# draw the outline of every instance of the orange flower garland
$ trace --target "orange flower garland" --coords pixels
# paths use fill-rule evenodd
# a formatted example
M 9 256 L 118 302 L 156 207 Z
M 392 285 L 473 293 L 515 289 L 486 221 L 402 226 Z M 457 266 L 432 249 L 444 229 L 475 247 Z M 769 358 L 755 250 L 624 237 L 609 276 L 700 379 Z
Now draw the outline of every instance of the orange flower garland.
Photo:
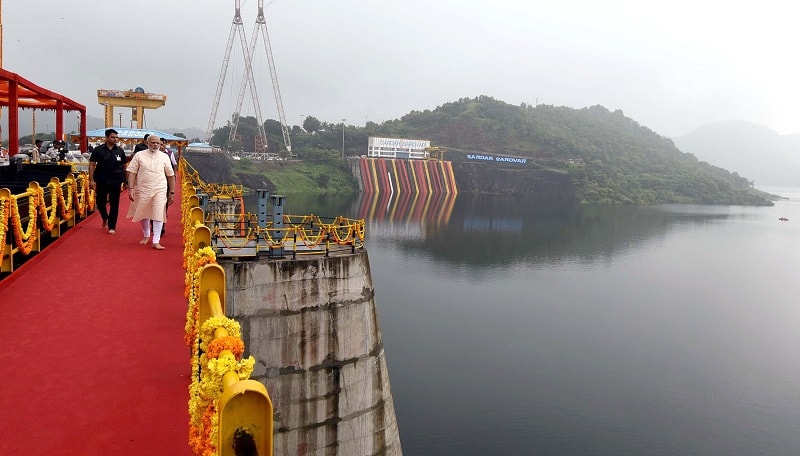
M 29 216 L 27 229 L 23 232 L 21 218 L 19 211 L 18 204 L 11 204 L 11 218 L 15 234 L 16 244 L 20 253 L 26 255 L 31 252 L 36 238 L 36 213 L 30 210 L 31 202 L 29 198 L 29 215 L 33 213 L 33 216 Z M 34 202 L 33 209 L 35 210 L 36 207 Z M 12 197 L 16 201 L 16 197 Z
M 203 267 L 208 264 L 216 264 L 216 256 L 213 249 L 208 247 L 199 250 L 192 256 L 188 260 L 187 273 L 185 283 L 185 295 L 188 299 L 188 306 L 186 319 L 184 339 L 188 347 L 195 341 L 197 329 L 196 325 L 199 309 L 199 298 L 197 295 L 199 288 L 199 274 Z
M 72 216 L 73 207 L 73 196 L 70 188 L 67 183 L 66 190 L 68 200 L 65 200 L 64 195 L 64 187 L 60 185 L 60 190 L 57 196 L 62 218 L 67 219 Z
M 50 231 L 55 227 L 57 211 L 57 196 L 55 191 L 56 185 L 51 182 L 48 186 L 51 190 L 50 195 L 51 199 L 50 210 L 50 214 L 47 213 L 47 206 L 45 202 L 44 189 L 40 188 L 37 189 L 36 199 L 38 204 L 38 211 L 43 227 L 44 231 Z
M 44 188 L 37 186 L 33 188 L 29 187 L 27 192 L 28 216 L 27 226 L 23 227 L 22 218 L 19 207 L 20 202 L 25 196 L 12 195 L 4 198 L 0 204 L 0 254 L 8 241 L 12 229 L 14 238 L 13 244 L 15 244 L 19 253 L 26 255 L 31 253 L 37 241 L 41 237 L 41 233 L 53 230 L 59 222 L 59 212 L 62 219 L 67 219 L 74 215 L 73 205 L 77 197 L 75 180 L 70 176 L 63 184 L 56 181 L 48 183 L 50 203 L 47 205 Z M 79 211 L 82 216 L 86 216 L 85 206 L 83 211 Z M 65 190 L 67 194 L 65 200 Z
M 4 254 L 7 235 L 8 231 L 8 227 L 9 211 L 8 212 L 9 201 L 7 198 L 3 198 L 0 202 L 0 262 Z
M 84 217 L 86 213 L 88 205 L 87 204 L 87 199 L 83 190 L 83 184 L 81 187 L 81 191 L 79 194 L 78 182 L 73 179 L 68 179 L 70 189 L 70 193 L 74 193 L 74 198 L 76 201 L 76 207 L 77 213 L 80 217 Z

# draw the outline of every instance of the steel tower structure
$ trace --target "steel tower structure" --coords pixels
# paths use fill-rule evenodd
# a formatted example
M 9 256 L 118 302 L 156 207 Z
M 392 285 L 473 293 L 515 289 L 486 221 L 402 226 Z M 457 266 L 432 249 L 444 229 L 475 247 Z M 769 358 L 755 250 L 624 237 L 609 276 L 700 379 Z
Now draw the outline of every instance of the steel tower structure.
M 252 67 L 252 63 L 259 32 L 261 32 L 269 66 L 273 87 L 284 143 L 287 150 L 291 154 L 291 144 L 287 125 L 285 118 L 282 101 L 263 9 L 263 0 L 258 1 L 258 13 L 251 42 L 248 47 L 240 12 L 240 0 L 235 1 L 235 12 L 230 32 L 207 131 L 207 137 L 210 142 L 222 92 L 235 36 L 238 34 L 245 61 L 245 69 L 237 100 L 235 115 L 229 136 L 229 141 L 236 138 L 238 123 L 245 92 L 249 85 L 258 124 L 258 135 L 256 139 L 257 149 L 254 154 L 244 153 L 245 157 L 249 158 L 262 159 L 266 158 L 267 139 L 265 131 Z

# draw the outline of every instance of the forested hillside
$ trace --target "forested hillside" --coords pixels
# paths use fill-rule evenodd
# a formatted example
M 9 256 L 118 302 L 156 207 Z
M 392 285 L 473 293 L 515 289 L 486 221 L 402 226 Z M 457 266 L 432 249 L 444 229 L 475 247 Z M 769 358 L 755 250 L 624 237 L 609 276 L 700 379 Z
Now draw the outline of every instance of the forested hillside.
M 477 152 L 528 157 L 527 169 L 567 174 L 580 201 L 632 204 L 676 203 L 680 202 L 718 204 L 772 204 L 766 195 L 754 189 L 746 178 L 700 161 L 693 155 L 680 152 L 670 140 L 637 123 L 619 111 L 612 112 L 601 106 L 579 109 L 546 105 L 532 106 L 528 105 L 514 106 L 487 96 L 447 103 L 432 110 L 413 111 L 399 119 L 381 123 L 367 122 L 365 127 L 324 123 L 311 116 L 306 116 L 302 128 L 296 125 L 291 132 L 293 151 L 297 157 L 307 162 L 330 163 L 341 155 L 354 156 L 366 154 L 368 136 L 375 136 L 432 140 L 432 144 L 447 149 L 446 159 L 457 160 L 469 152 Z M 267 119 L 265 126 L 270 144 L 282 144 L 279 122 Z M 247 135 L 255 131 L 250 118 L 243 118 L 238 130 L 245 139 L 238 145 L 253 143 Z M 215 131 L 215 144 L 224 145 L 228 126 Z
M 446 104 L 432 111 L 413 112 L 396 121 L 387 122 L 378 130 L 381 135 L 430 139 L 439 147 L 529 157 L 529 166 L 569 173 L 580 200 L 586 202 L 612 202 L 642 204 L 681 202 L 738 204 L 770 204 L 764 194 L 753 189 L 746 178 L 700 161 L 695 156 L 680 152 L 670 140 L 638 124 L 620 111 L 612 112 L 601 106 L 579 109 L 541 105 L 535 107 L 527 105 L 515 106 L 484 96 Z

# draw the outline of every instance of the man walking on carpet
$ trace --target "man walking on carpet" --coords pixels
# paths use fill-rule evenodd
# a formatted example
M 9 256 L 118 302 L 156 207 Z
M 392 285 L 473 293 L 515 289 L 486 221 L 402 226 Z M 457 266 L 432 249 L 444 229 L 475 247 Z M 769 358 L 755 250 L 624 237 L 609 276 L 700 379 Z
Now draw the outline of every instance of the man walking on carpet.
M 129 198 L 132 202 L 126 216 L 132 218 L 132 222 L 141 221 L 143 237 L 140 243 L 144 245 L 150 242 L 151 230 L 150 222 L 152 219 L 152 248 L 159 250 L 165 249 L 160 243 L 161 230 L 166 219 L 166 207 L 174 201 L 175 175 L 172 165 L 168 156 L 160 151 L 161 139 L 151 134 L 147 139 L 148 149 L 135 154 L 127 167 L 128 177 Z
M 117 145 L 118 133 L 115 129 L 106 129 L 105 134 L 105 143 L 94 148 L 89 159 L 89 182 L 90 188 L 95 190 L 96 204 L 101 216 L 103 229 L 107 227 L 109 235 L 115 233 L 118 216 L 120 192 L 122 184 L 125 180 L 125 167 L 127 160 L 124 150 Z M 107 202 L 109 207 L 106 207 Z

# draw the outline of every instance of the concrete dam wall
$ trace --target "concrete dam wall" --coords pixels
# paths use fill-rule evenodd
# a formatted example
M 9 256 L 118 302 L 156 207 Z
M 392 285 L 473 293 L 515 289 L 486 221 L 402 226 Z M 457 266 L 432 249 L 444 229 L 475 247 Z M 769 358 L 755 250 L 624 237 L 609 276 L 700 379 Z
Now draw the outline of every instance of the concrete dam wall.
M 330 257 L 312 256 L 291 260 L 259 259 L 247 261 L 224 259 L 219 261 L 225 270 L 227 279 L 226 315 L 240 321 L 245 345 L 258 361 L 251 378 L 264 382 L 273 401 L 275 413 L 275 455 L 398 455 L 402 453 L 380 330 L 367 251 L 359 250 L 354 253 Z

